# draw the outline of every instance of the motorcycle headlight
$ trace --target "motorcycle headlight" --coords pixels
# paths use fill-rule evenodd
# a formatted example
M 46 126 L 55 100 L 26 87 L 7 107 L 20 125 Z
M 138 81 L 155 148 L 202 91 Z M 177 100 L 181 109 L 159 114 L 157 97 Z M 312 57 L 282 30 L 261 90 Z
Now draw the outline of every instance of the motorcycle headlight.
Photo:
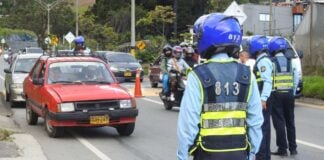
M 10 87 L 15 88 L 23 88 L 23 87 L 22 83 L 14 83 L 10 85 L 12 86 Z
M 62 104 L 58 104 L 58 110 L 61 112 L 70 112 L 75 111 L 74 104 L 72 103 L 60 103 Z
M 131 108 L 132 107 L 131 100 L 120 100 L 120 108 Z

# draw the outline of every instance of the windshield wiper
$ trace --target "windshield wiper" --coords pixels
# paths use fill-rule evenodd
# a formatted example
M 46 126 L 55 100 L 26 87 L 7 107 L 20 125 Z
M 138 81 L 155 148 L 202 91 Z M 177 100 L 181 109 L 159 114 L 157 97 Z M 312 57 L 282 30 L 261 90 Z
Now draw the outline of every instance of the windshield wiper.
M 90 80 L 88 81 L 81 81 L 85 83 L 89 83 L 102 84 L 109 84 L 112 82 L 106 81 L 101 81 L 91 80 L 93 81 Z
M 29 71 L 17 70 L 14 72 L 23 73 L 29 73 Z
M 75 82 L 70 81 L 58 80 L 60 81 L 53 81 L 52 84 L 59 83 L 70 83 L 68 84 L 73 83 Z

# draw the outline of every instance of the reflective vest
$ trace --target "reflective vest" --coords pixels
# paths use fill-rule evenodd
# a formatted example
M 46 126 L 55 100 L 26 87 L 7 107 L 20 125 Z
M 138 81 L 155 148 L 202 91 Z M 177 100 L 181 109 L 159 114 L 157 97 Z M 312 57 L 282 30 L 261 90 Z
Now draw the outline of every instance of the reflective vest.
M 262 57 L 256 61 L 255 66 L 254 64 L 253 72 L 256 78 L 256 81 L 258 85 L 259 92 L 262 93 L 263 85 L 264 85 L 264 81 L 261 76 L 261 74 L 257 66 L 260 61 L 264 58 L 268 58 L 271 62 L 271 60 L 268 56 L 264 56 Z M 271 77 L 273 80 L 274 71 L 271 76 L 273 77 Z M 273 65 L 274 67 L 274 64 Z
M 234 157 L 230 158 L 230 156 L 235 154 L 227 154 L 228 152 L 232 152 L 244 153 L 246 158 L 247 150 L 249 143 L 247 138 L 246 119 L 246 110 L 251 88 L 251 72 L 249 67 L 232 60 L 230 61 L 218 61 L 212 60 L 204 64 L 196 67 L 192 70 L 200 81 L 201 87 L 201 92 L 203 92 L 203 103 L 200 116 L 199 131 L 194 144 L 190 148 L 189 153 L 193 155 L 197 148 L 201 149 L 205 152 L 211 153 L 213 156 L 206 159 L 214 159 L 223 160 L 218 155 L 226 153 L 226 160 L 238 159 Z
M 293 90 L 293 74 L 292 70 L 291 59 L 289 59 L 284 56 L 274 56 L 272 60 L 275 65 L 274 72 L 273 87 L 274 91 L 278 91 L 280 92 L 284 91 L 285 92 Z

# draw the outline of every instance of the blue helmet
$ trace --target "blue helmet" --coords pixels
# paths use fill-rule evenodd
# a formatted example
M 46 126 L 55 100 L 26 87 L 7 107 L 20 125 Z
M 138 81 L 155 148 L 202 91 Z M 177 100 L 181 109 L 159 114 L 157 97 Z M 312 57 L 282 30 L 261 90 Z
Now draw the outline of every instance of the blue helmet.
M 267 52 L 269 48 L 268 47 L 268 40 L 265 36 L 259 35 L 254 35 L 256 36 L 252 36 L 249 40 L 247 45 L 248 47 L 249 52 L 252 57 L 255 57 L 258 52 Z
M 74 40 L 75 44 L 79 44 L 83 45 L 85 40 L 83 36 L 77 36 Z
M 231 57 L 233 53 L 238 52 L 240 48 L 240 44 L 242 40 L 242 36 L 241 29 L 240 25 L 238 21 L 235 17 L 227 16 L 223 14 L 219 13 L 211 13 L 213 14 L 204 15 L 197 19 L 193 27 L 195 35 L 196 34 L 198 42 L 197 46 L 199 54 L 203 58 L 210 58 L 213 54 L 221 52 L 227 52 Z
M 280 52 L 285 52 L 287 49 L 287 43 L 285 39 L 279 36 L 274 36 L 276 37 L 271 38 L 269 42 L 269 51 L 272 56 L 274 56 L 276 53 L 282 51 Z

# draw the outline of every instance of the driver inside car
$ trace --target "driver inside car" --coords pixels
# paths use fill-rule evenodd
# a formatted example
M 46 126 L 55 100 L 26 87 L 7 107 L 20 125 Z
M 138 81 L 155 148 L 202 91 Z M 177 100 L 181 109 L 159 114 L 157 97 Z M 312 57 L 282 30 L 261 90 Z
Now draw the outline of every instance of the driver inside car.
M 59 67 L 54 67 L 49 69 L 48 83 L 50 84 L 54 83 L 58 81 L 62 81 L 63 80 L 62 73 Z

